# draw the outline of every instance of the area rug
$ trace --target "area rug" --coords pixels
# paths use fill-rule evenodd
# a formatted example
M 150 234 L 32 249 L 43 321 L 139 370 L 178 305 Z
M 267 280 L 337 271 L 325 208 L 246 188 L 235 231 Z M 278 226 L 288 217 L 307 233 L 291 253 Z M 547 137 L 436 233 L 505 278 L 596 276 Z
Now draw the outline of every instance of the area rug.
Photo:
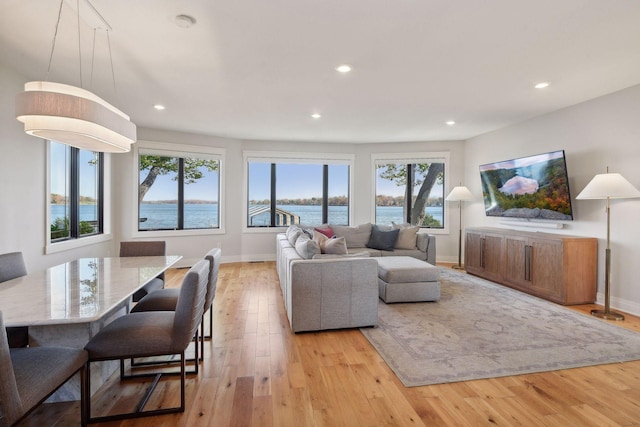
M 379 303 L 379 327 L 360 329 L 406 387 L 506 376 L 636 360 L 640 359 L 640 334 L 601 320 L 482 279 L 446 268 L 441 268 L 441 300 L 437 302 L 389 304 Z

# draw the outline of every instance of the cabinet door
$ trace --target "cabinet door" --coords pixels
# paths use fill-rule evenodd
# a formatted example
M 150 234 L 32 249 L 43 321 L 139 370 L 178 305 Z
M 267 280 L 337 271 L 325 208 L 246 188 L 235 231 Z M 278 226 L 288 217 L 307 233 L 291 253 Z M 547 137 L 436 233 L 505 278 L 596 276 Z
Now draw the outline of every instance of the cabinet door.
M 520 287 L 528 288 L 530 286 L 529 279 L 529 257 L 530 248 L 528 244 L 528 239 L 524 237 L 512 236 L 505 236 L 505 280 L 510 284 Z
M 563 246 L 561 240 L 553 240 L 534 239 L 530 240 L 531 250 L 531 272 L 530 276 L 532 293 L 550 299 L 557 300 L 561 298 L 563 266 Z
M 504 236 L 499 234 L 487 234 L 484 235 L 484 244 L 482 260 L 484 271 L 484 275 L 486 278 L 498 280 L 498 281 L 503 280 L 503 267 L 504 263 L 503 256 L 503 250 Z
M 467 231 L 465 239 L 465 269 L 469 272 L 475 273 L 482 271 L 482 262 L 483 240 L 483 235 L 479 233 Z

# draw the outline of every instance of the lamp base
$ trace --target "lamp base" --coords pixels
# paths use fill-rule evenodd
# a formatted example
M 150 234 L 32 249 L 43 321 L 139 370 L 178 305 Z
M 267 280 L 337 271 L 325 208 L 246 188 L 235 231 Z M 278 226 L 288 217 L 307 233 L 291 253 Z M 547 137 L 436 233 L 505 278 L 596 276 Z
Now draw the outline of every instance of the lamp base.
M 457 265 L 452 265 L 451 269 L 452 268 L 458 270 L 465 270 L 465 269 L 464 265 L 460 264 L 455 264 Z
M 620 321 L 624 320 L 624 315 L 621 314 L 616 312 L 611 311 L 599 310 L 592 310 L 590 315 L 607 320 L 611 320 Z

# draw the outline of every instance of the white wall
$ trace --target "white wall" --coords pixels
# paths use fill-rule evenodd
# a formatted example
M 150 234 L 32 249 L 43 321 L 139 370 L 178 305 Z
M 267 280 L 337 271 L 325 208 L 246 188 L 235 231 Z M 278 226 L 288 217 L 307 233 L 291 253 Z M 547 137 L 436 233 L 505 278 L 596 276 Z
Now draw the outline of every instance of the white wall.
M 0 64 L 0 224 L 0 253 L 22 251 L 28 270 L 43 268 L 61 263 L 74 258 L 108 255 L 112 248 L 112 242 L 104 242 L 45 256 L 45 234 L 47 225 L 45 216 L 46 190 L 46 141 L 24 134 L 22 123 L 15 119 L 14 102 L 16 94 L 24 90 L 25 79 Z
M 575 196 L 582 190 L 595 174 L 604 173 L 606 166 L 613 172 L 619 172 L 633 184 L 640 189 L 640 122 L 638 114 L 640 110 L 640 85 L 583 103 L 509 127 L 471 139 L 465 145 L 465 181 L 470 189 L 477 197 L 477 201 L 469 204 L 465 207 L 464 219 L 467 226 L 485 226 L 508 227 L 495 218 L 487 218 L 484 213 L 478 165 L 482 164 L 560 149 L 565 149 L 573 205 L 574 221 L 564 222 L 565 226 L 562 230 L 551 230 L 557 233 L 595 237 L 599 238 L 599 259 L 598 268 L 599 300 L 603 300 L 604 278 L 604 251 L 606 244 L 606 218 L 604 201 L 575 201 Z M 640 199 L 611 201 L 611 236 L 612 258 L 611 288 L 612 306 L 635 314 L 640 314 L 640 287 L 637 280 L 636 263 L 640 258 Z
M 243 233 L 244 202 L 243 197 L 243 151 L 269 151 L 285 153 L 338 153 L 355 155 L 354 175 L 354 193 L 351 198 L 353 225 L 371 221 L 371 206 L 373 194 L 371 159 L 371 153 L 394 153 L 448 151 L 451 157 L 448 173 L 451 185 L 447 184 L 449 188 L 461 180 L 464 161 L 463 157 L 464 143 L 460 141 L 448 142 L 416 142 L 396 144 L 351 144 L 257 141 L 240 140 L 150 129 L 138 129 L 139 140 L 220 148 L 225 148 L 225 204 L 225 234 L 219 235 L 181 237 L 161 237 L 167 241 L 168 252 L 182 255 L 188 260 L 198 257 L 212 247 L 221 247 L 223 251 L 223 262 L 269 260 L 275 259 L 275 230 L 264 229 Z M 117 240 L 127 240 L 135 238 L 135 221 L 130 220 L 135 213 L 134 158 L 132 153 L 112 156 L 114 171 L 114 188 L 118 189 L 118 196 L 115 200 L 115 216 L 122 219 L 117 236 Z M 437 240 L 438 259 L 454 261 L 457 253 L 457 225 L 451 231 L 454 238 L 449 234 L 438 235 Z M 459 214 L 455 208 L 447 219 L 452 224 L 457 224 Z

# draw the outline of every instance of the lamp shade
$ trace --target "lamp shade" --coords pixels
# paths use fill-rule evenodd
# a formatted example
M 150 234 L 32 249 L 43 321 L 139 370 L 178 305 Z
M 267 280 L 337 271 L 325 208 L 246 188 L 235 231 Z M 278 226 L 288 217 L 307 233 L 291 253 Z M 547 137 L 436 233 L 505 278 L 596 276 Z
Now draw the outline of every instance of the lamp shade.
M 637 189 L 628 181 L 618 173 L 605 173 L 603 174 L 597 174 L 578 195 L 575 199 L 613 199 L 636 198 L 640 197 L 640 191 Z
M 447 201 L 469 201 L 473 200 L 473 196 L 466 186 L 457 186 L 453 188 L 453 189 L 445 199 Z
M 131 145 L 137 138 L 136 125 L 132 123 L 127 115 L 92 93 L 86 90 L 73 86 L 56 83 L 36 81 L 25 83 L 25 91 L 16 95 L 16 118 L 24 124 L 25 133 L 38 137 L 52 140 L 90 151 L 122 153 L 130 151 Z

